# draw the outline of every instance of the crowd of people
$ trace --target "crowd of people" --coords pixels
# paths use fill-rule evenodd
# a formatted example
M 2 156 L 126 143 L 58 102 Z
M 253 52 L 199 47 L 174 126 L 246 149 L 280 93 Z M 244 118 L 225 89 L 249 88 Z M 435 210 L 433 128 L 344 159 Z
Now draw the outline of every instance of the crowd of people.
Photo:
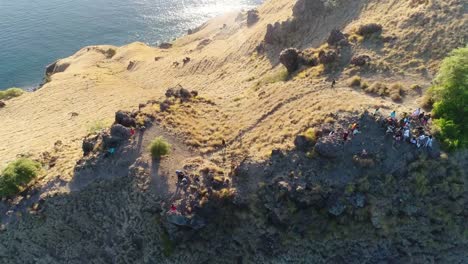
M 380 108 L 376 108 L 373 115 L 386 129 L 386 135 L 390 135 L 397 142 L 406 142 L 414 145 L 418 148 L 424 147 L 431 149 L 434 141 L 434 137 L 428 133 L 428 127 L 432 120 L 431 114 L 423 113 L 419 107 L 412 114 L 402 113 L 402 117 L 398 119 L 396 111 L 392 111 L 388 116 L 384 117 L 380 112 Z M 350 140 L 361 132 L 359 123 L 356 122 L 349 125 L 349 127 L 342 132 L 341 137 L 343 144 Z M 336 137 L 336 133 L 334 130 L 329 133 L 330 137 Z
M 432 135 L 426 133 L 427 127 L 432 121 L 431 114 L 422 113 L 420 108 L 417 108 L 412 114 L 404 113 L 402 115 L 398 120 L 397 116 L 396 111 L 392 111 L 388 117 L 383 120 L 384 124 L 386 128 L 386 134 L 391 135 L 396 142 L 407 142 L 414 145 L 418 148 L 424 147 L 428 148 L 432 148 L 434 139 Z M 379 109 L 375 109 L 374 116 L 379 115 Z

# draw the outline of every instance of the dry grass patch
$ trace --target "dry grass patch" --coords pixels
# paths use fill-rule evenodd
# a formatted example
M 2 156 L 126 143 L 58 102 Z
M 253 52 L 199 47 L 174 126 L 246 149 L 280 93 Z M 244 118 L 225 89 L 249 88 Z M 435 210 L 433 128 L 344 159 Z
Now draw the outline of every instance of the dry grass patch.
M 360 87 L 361 85 L 361 81 L 362 83 L 361 77 L 357 76 L 356 76 L 352 78 L 349 84 L 350 87 Z

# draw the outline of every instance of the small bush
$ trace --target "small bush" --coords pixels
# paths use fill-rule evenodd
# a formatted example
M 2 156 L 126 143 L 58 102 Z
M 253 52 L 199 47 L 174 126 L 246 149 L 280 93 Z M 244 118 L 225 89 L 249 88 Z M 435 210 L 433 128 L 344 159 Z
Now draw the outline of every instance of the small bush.
M 263 83 L 267 84 L 271 84 L 279 82 L 283 82 L 287 81 L 289 75 L 287 70 L 285 69 L 281 69 L 281 70 L 273 72 L 273 73 L 267 76 L 263 79 Z
M 161 158 L 161 157 L 169 154 L 170 152 L 171 146 L 165 139 L 161 137 L 158 137 L 152 141 L 149 148 L 151 153 L 152 157 L 156 159 Z
M 414 84 L 410 87 L 412 91 L 420 92 L 422 89 L 422 87 L 421 86 L 417 84 Z
M 350 82 L 350 87 L 357 87 L 361 86 L 361 81 L 362 81 L 360 77 L 359 76 L 355 76 Z
M 367 82 L 362 82 L 361 85 L 361 89 L 364 90 L 368 89 L 369 87 L 369 83 Z
M 23 188 L 39 175 L 41 168 L 41 164 L 32 160 L 24 158 L 21 158 L 9 164 L 2 173 L 0 177 L 0 196 L 3 197 L 14 195 L 22 191 Z
M 115 56 L 116 52 L 117 51 L 111 48 L 109 48 L 105 53 L 107 59 L 110 59 Z
M 21 96 L 24 92 L 25 91 L 19 88 L 10 88 L 4 91 L 0 91 L 0 100 L 7 100 L 12 98 Z
M 313 128 L 309 128 L 304 134 L 305 138 L 310 142 L 311 142 L 315 143 L 317 140 L 318 136 L 317 131 Z
M 397 102 L 402 100 L 403 92 L 404 92 L 402 84 L 398 83 L 394 83 L 396 84 L 391 85 L 389 89 L 388 88 L 388 93 L 390 97 L 392 100 Z
M 386 85 L 383 84 L 379 82 L 376 82 L 369 87 L 365 89 L 365 92 L 370 93 L 377 94 L 382 96 L 386 94 L 387 89 Z
M 92 133 L 90 134 L 96 133 L 102 130 L 107 127 L 104 121 L 97 121 L 93 123 L 92 123 L 88 129 L 88 133 Z

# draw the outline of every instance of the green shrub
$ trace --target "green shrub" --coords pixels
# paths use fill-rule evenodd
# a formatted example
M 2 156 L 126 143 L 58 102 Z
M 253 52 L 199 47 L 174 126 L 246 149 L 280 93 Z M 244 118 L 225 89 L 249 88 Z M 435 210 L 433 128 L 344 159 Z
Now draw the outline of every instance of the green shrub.
M 352 78 L 349 85 L 351 86 L 349 87 L 360 87 L 361 85 L 361 78 L 358 76 L 356 76 Z
M 0 196 L 2 197 L 14 195 L 18 193 L 28 184 L 39 175 L 41 168 L 41 164 L 35 161 L 25 158 L 21 158 L 9 164 L 2 173 L 0 177 Z
M 435 81 L 435 85 L 429 89 L 432 97 L 433 105 L 433 112 L 436 126 L 440 129 L 440 133 L 439 137 L 444 145 L 451 150 L 459 148 L 463 148 L 468 146 L 468 118 L 467 120 L 468 112 L 468 46 L 454 50 L 442 63 L 441 67 Z
M 171 145 L 162 137 L 156 137 L 151 143 L 149 148 L 151 153 L 152 157 L 157 159 L 170 153 Z
M 308 128 L 310 129 L 307 129 L 304 133 L 305 138 L 310 142 L 314 143 L 316 142 L 318 137 L 318 133 L 317 133 L 316 129 L 312 128 Z
M 0 100 L 7 100 L 16 97 L 21 96 L 24 92 L 25 91 L 20 88 L 10 88 L 4 91 L 0 91 Z

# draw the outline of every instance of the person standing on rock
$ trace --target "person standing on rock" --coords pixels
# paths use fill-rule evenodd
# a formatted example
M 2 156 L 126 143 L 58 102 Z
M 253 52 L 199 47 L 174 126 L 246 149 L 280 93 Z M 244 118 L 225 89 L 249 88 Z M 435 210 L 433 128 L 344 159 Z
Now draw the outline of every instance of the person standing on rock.
M 343 135 L 343 145 L 348 139 L 349 135 L 349 131 L 345 131 Z
M 425 148 L 426 147 L 430 149 L 432 149 L 433 141 L 433 136 L 431 135 L 430 134 L 425 144 Z
M 403 134 L 404 138 L 404 141 L 408 142 L 410 137 L 410 131 L 409 129 L 405 129 Z

